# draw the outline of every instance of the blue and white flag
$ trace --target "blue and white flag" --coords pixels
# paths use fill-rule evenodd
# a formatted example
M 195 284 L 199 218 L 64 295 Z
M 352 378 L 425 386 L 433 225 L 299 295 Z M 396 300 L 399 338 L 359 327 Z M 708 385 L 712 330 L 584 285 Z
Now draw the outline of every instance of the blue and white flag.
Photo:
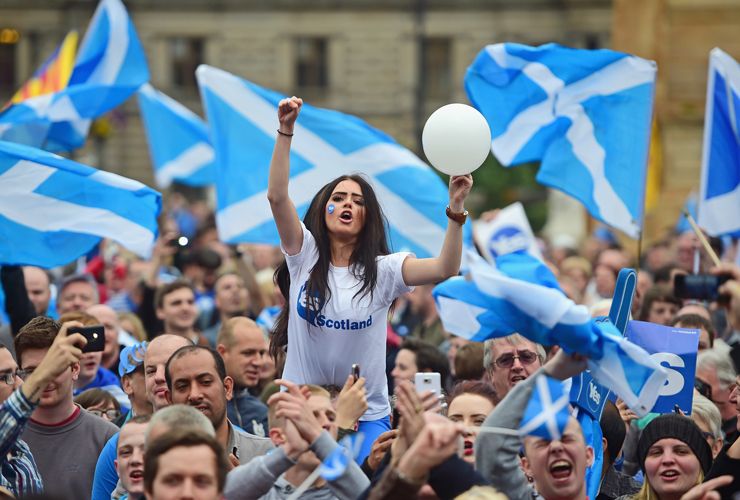
M 479 341 L 511 334 L 517 332 L 542 345 L 560 345 L 567 353 L 579 353 L 588 357 L 591 374 L 598 382 L 615 392 L 638 414 L 644 414 L 651 409 L 666 378 L 666 372 L 641 348 L 626 340 L 611 322 L 596 323 L 590 316 L 587 307 L 571 302 L 560 289 L 555 277 L 546 265 L 527 253 L 510 253 L 497 258 L 496 269 L 481 258 L 475 259 L 470 271 L 471 282 L 463 278 L 453 278 L 437 286 L 433 291 L 440 317 L 446 330 L 454 334 Z
M 350 463 L 359 455 L 364 439 L 364 434 L 359 433 L 345 436 L 338 444 L 331 454 L 325 459 L 319 467 L 319 473 L 322 478 L 328 481 L 333 481 L 341 477 L 345 472 Z
M 396 143 L 391 137 L 353 116 L 304 104 L 295 127 L 295 135 L 292 141 L 289 194 L 301 218 L 316 193 L 328 182 L 342 174 L 361 173 L 367 176 L 379 199 L 390 225 L 390 244 L 394 251 L 408 250 L 420 257 L 438 255 L 447 226 L 445 207 L 449 200 L 448 188 L 435 172 L 410 151 Z M 217 221 L 220 238 L 227 243 L 244 242 L 278 244 L 279 238 L 266 195 L 270 161 L 277 133 L 277 104 L 284 96 L 221 70 L 203 65 L 196 71 L 217 160 Z
M 44 151 L 26 146 L 0 141 L 0 184 L 2 191 L 0 198 L 0 265 L 32 265 L 48 268 L 67 264 L 90 250 L 103 238 L 109 238 L 144 258 L 148 258 L 157 235 L 157 219 L 161 206 L 161 197 L 159 193 L 136 181 L 92 168 Z
M 3 132 L 19 137 L 12 129 L 18 127 L 33 127 L 40 130 L 48 128 L 45 148 L 56 151 L 72 150 L 84 144 L 92 118 L 97 117 L 121 104 L 143 84 L 149 80 L 149 72 L 144 52 L 133 25 L 121 0 L 101 0 L 95 12 L 78 51 L 73 71 L 66 88 L 61 91 L 32 98 L 12 106 L 0 114 L 0 137 L 7 137 Z
M 656 362 L 660 363 L 666 370 L 668 374 L 667 382 L 661 387 L 658 398 L 651 412 L 658 413 L 669 413 L 674 411 L 674 405 L 678 405 L 685 414 L 691 415 L 699 337 L 700 330 L 672 327 L 641 321 L 630 321 L 627 326 L 626 335 L 628 339 L 646 350 Z
M 467 70 L 465 85 L 469 99 L 488 121 L 492 134 L 492 152 L 503 165 L 510 166 L 533 161 L 542 162 L 537 177 L 538 182 L 565 192 L 582 202 L 593 216 L 635 238 L 641 230 L 656 67 L 654 62 L 614 51 L 573 49 L 551 44 L 535 47 L 507 43 L 486 46 Z
M 141 114 L 145 128 L 154 170 L 155 179 L 159 188 L 167 188 L 173 181 L 192 186 L 203 186 L 215 183 L 215 155 L 211 145 L 207 127 L 202 119 L 183 105 L 146 83 L 139 90 L 137 94 Z
M 474 221 L 473 234 L 476 242 L 483 255 L 492 264 L 498 256 L 513 252 L 527 252 L 541 260 L 543 258 L 523 206 L 520 202 L 515 202 L 499 211 L 495 218 L 489 221 L 480 220 Z
M 563 382 L 541 374 L 535 379 L 535 387 L 522 417 L 519 430 L 521 436 L 535 436 L 550 440 L 560 440 L 570 417 L 569 395 Z
M 740 236 L 740 65 L 731 56 L 716 47 L 710 54 L 710 60 L 706 104 L 701 185 L 698 224 L 712 236 L 727 235 Z

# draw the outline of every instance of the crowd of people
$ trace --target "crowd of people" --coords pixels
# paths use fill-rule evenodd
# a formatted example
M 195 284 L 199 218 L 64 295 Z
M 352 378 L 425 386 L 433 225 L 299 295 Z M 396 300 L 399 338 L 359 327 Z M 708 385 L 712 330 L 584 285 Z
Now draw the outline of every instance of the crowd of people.
M 433 285 L 459 273 L 466 198 L 473 184 L 470 175 L 450 178 L 447 233 L 439 256 L 423 259 L 389 250 L 382 208 L 363 175 L 345 175 L 320 188 L 301 221 L 288 194 L 289 152 L 302 101 L 294 96 L 279 105 L 277 138 L 269 179 L 268 198 L 281 239 L 280 247 L 250 244 L 231 246 L 219 241 L 213 214 L 204 202 L 189 202 L 180 194 L 170 195 L 151 259 L 143 261 L 111 241 L 103 241 L 92 253 L 60 270 L 4 265 L 0 270 L 7 321 L 0 326 L 0 498 L 94 499 L 370 499 L 444 498 L 587 499 L 586 470 L 595 462 L 601 464 L 598 499 L 685 499 L 734 498 L 740 491 L 740 267 L 733 265 L 733 248 L 712 240 L 725 263 L 712 266 L 693 231 L 668 235 L 635 256 L 608 230 L 600 227 L 580 247 L 567 240 L 542 242 L 543 254 L 566 296 L 600 316 L 606 316 L 621 268 L 639 268 L 632 318 L 700 331 L 692 412 L 637 417 L 622 401 L 607 402 L 599 422 L 603 437 L 600 451 L 590 446 L 577 419 L 571 417 L 559 440 L 517 435 L 524 412 L 539 376 L 567 380 L 586 369 L 585 358 L 530 341 L 524 332 L 479 343 L 451 335 L 441 323 L 432 294 Z M 723 275 L 722 300 L 711 302 L 680 299 L 673 294 L 675 276 L 700 272 Z M 102 351 L 87 352 L 88 339 L 77 328 L 102 324 L 106 343 Z M 439 374 L 440 391 L 416 391 L 417 373 Z M 356 438 L 355 460 L 336 462 L 341 439 Z

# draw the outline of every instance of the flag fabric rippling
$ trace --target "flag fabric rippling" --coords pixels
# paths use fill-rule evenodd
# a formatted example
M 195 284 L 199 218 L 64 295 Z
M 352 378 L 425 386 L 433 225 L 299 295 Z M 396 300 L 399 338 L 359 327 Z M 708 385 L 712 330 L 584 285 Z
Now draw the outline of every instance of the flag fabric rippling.
M 435 287 L 433 294 L 445 329 L 456 335 L 478 341 L 518 333 L 541 345 L 560 345 L 566 352 L 583 354 L 589 358 L 589 369 L 596 380 L 616 393 L 637 413 L 646 413 L 652 407 L 666 378 L 665 370 L 642 349 L 623 338 L 620 332 L 608 321 L 598 323 L 591 318 L 586 307 L 574 303 L 564 295 L 551 271 L 540 261 L 527 253 L 517 252 L 504 255 L 496 259 L 496 269 L 479 257 L 473 259 L 469 278 L 453 278 Z
M 511 43 L 485 46 L 468 69 L 465 79 L 466 91 L 472 103 L 486 118 L 492 131 L 492 152 L 503 165 L 510 166 L 533 161 L 541 161 L 537 182 L 565 192 L 579 200 L 594 217 L 634 237 L 638 236 L 641 228 L 656 71 L 655 62 L 609 50 L 571 49 L 554 44 L 532 47 Z
M 0 184 L 4 192 L 0 199 L 0 264 L 19 265 L 32 265 L 48 268 L 67 264 L 90 250 L 103 238 L 109 238 L 144 258 L 148 257 L 157 235 L 157 219 L 161 206 L 161 197 L 159 193 L 136 181 L 84 165 L 36 148 L 0 141 Z
M 173 181 L 192 186 L 212 185 L 215 181 L 215 155 L 209 139 L 207 126 L 202 119 L 183 105 L 146 83 L 139 90 L 137 95 L 142 118 L 145 128 L 156 181 L 159 188 L 167 188 Z
M 700 198 L 698 212 L 698 224 L 712 236 L 727 235 L 740 237 L 740 64 L 722 50 L 716 48 L 711 51 L 708 82 L 705 121 Z
M 83 146 L 92 119 L 97 117 L 121 104 L 150 78 L 144 51 L 124 5 L 121 0 L 101 0 L 95 12 L 79 48 L 73 69 L 66 87 L 51 93 L 32 97 L 12 105 L 0 115 L 0 138 L 18 137 L 18 129 L 31 127 L 38 131 L 45 130 L 43 148 L 55 151 L 67 151 Z
M 375 190 L 389 223 L 390 244 L 394 251 L 408 250 L 420 257 L 436 256 L 441 247 L 447 225 L 445 209 L 449 196 L 447 186 L 434 171 L 410 151 L 397 143 L 389 136 L 353 116 L 304 104 L 297 122 L 291 150 L 290 195 L 300 215 L 304 214 L 312 198 L 322 186 L 342 174 L 360 173 L 365 175 Z M 217 170 L 217 222 L 220 238 L 229 243 L 244 242 L 278 244 L 279 238 L 266 195 L 270 161 L 277 133 L 277 104 L 284 96 L 216 68 L 201 65 L 196 72 L 216 154 Z

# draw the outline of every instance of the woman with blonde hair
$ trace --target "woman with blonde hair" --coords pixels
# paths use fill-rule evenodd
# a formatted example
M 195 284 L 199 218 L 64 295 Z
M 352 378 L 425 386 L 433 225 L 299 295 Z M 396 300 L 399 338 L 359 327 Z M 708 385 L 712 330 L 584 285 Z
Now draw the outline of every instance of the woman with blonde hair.
M 699 428 L 690 418 L 676 414 L 665 414 L 654 419 L 643 430 L 638 443 L 638 459 L 645 476 L 643 487 L 637 494 L 619 498 L 635 500 L 678 500 L 696 485 L 702 483 L 712 464 L 712 454 L 711 449 Z

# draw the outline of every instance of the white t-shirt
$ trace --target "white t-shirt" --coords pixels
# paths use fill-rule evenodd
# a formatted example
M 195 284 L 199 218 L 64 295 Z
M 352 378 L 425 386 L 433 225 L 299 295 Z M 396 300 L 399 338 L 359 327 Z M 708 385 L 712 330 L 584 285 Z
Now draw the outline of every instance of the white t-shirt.
M 288 349 L 283 378 L 299 384 L 334 385 L 342 387 L 351 371 L 352 363 L 360 364 L 362 376 L 366 378 L 368 409 L 361 420 L 377 420 L 390 414 L 387 383 L 385 372 L 386 354 L 387 319 L 389 307 L 394 299 L 413 289 L 402 281 L 402 264 L 409 253 L 397 253 L 377 258 L 377 283 L 371 300 L 369 295 L 353 297 L 363 284 L 346 268 L 329 266 L 328 285 L 331 295 L 318 314 L 308 319 L 305 287 L 311 271 L 318 259 L 318 252 L 313 235 L 301 224 L 303 231 L 303 242 L 299 253 L 292 256 L 285 254 L 291 280 L 288 329 Z

